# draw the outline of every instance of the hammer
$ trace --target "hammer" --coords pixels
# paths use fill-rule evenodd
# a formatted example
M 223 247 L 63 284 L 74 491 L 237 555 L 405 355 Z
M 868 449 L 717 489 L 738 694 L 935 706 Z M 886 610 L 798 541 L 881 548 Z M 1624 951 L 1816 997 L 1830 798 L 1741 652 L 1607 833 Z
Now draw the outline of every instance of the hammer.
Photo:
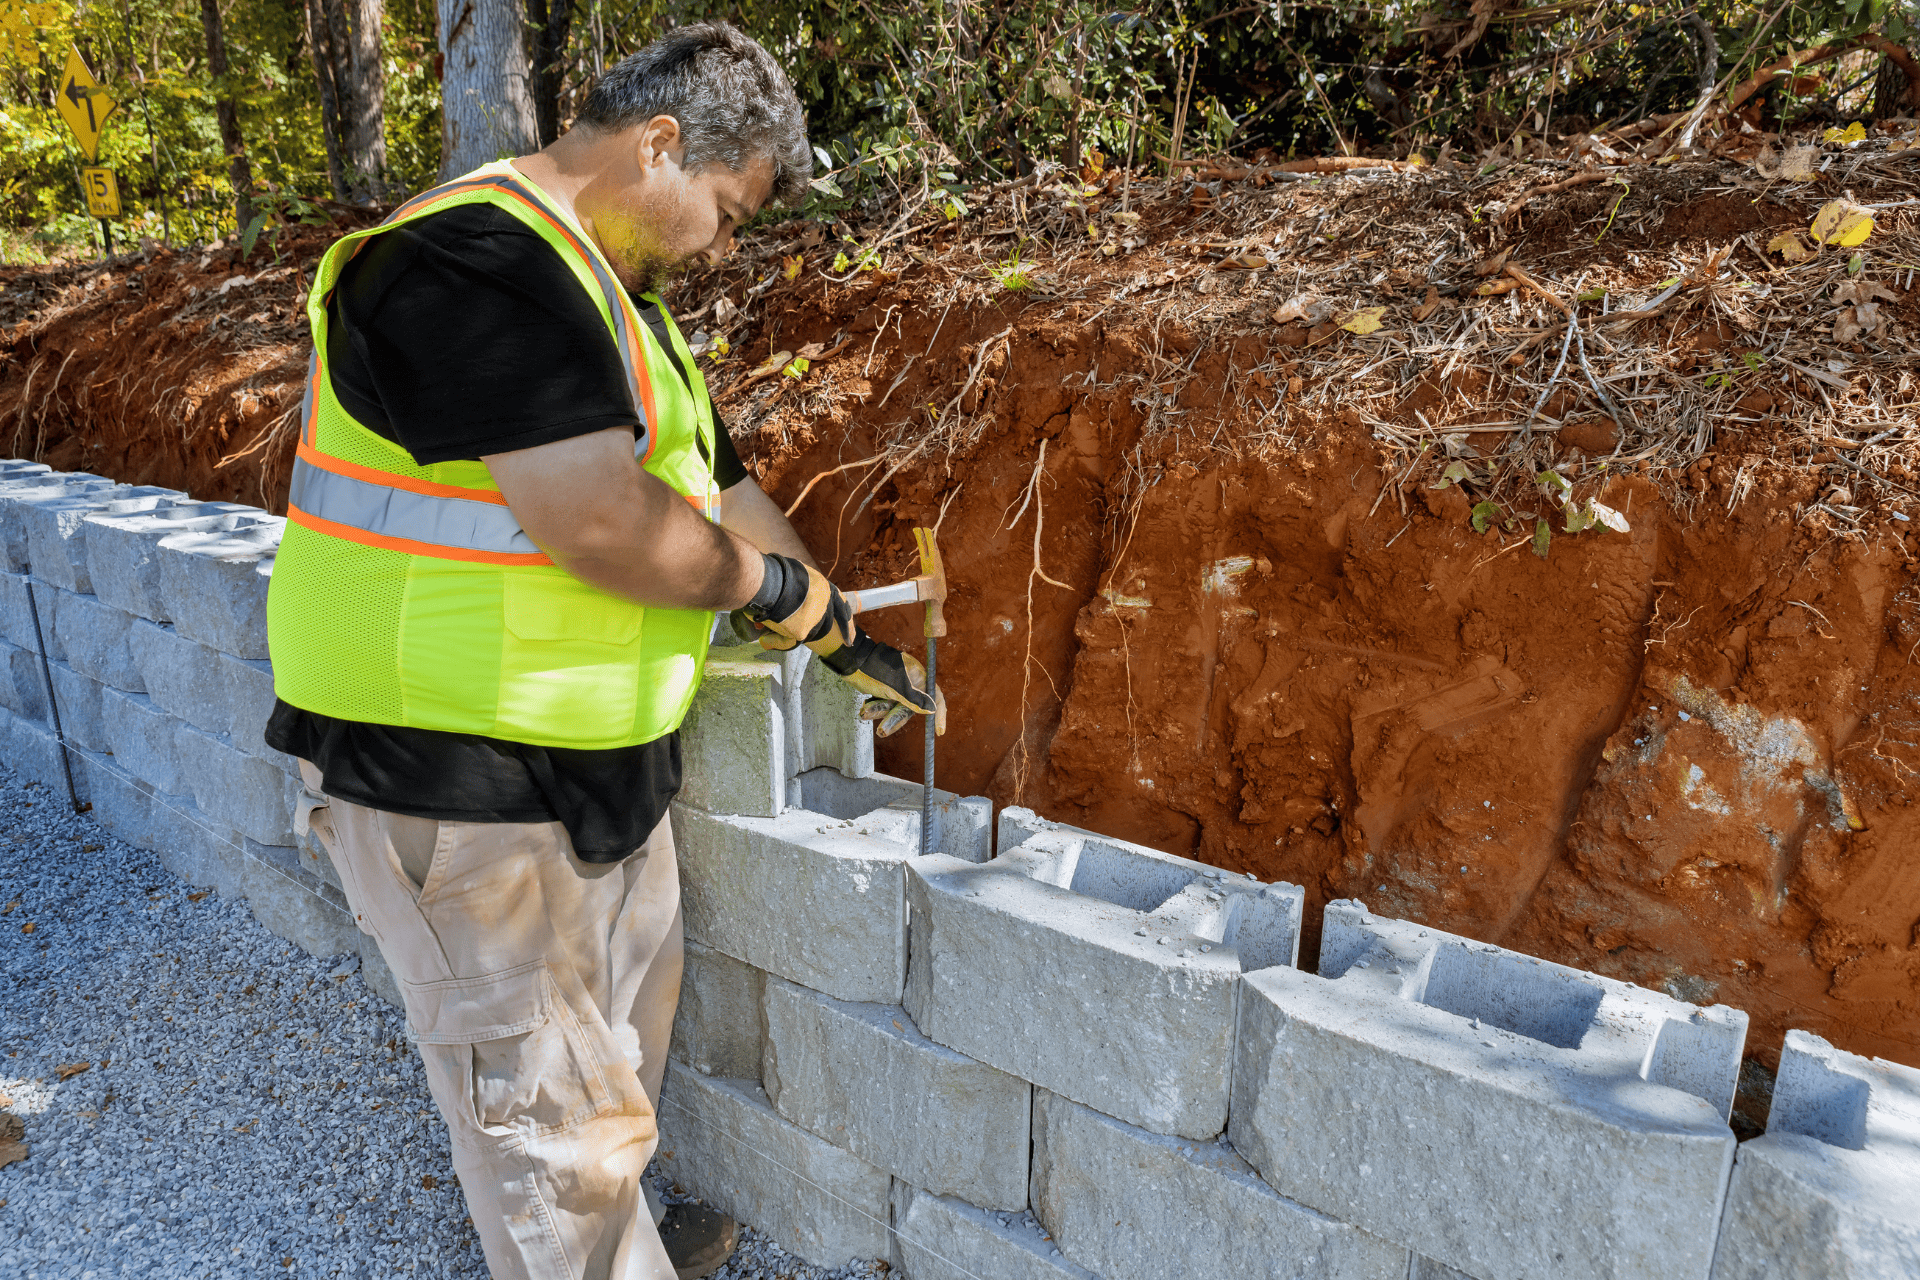
M 925 603 L 923 632 L 926 639 L 926 669 L 928 692 L 932 693 L 936 686 L 937 659 L 936 638 L 947 635 L 944 608 L 948 584 L 933 528 L 916 527 L 913 531 L 920 558 L 920 575 L 898 583 L 844 593 L 855 614 L 893 605 L 917 602 Z M 920 852 L 923 856 L 932 852 L 932 798 L 935 787 L 936 716 L 929 714 L 925 717 L 924 774 Z

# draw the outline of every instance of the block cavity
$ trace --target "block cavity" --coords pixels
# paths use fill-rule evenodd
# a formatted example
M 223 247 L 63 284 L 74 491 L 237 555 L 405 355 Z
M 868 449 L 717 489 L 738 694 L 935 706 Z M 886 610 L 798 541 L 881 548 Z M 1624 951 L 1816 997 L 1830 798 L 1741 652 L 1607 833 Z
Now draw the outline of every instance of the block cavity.
M 1815 1276 L 1837 1280 L 1907 1280 L 1920 1274 L 1920 1070 L 1842 1052 L 1810 1032 L 1788 1031 L 1775 1084 L 1767 1133 L 1739 1147 L 1713 1272 L 1713 1280 L 1789 1280 Z
M 1371 916 L 1359 902 L 1334 902 L 1326 909 L 1319 977 L 1280 967 L 1249 975 L 1243 989 L 1230 1134 L 1235 1145 L 1278 1191 L 1482 1280 L 1511 1280 L 1548 1275 L 1564 1280 L 1705 1277 L 1735 1141 L 1725 1122 L 1746 1028 L 1745 1014 L 1720 1006 L 1703 1010 L 1633 986 L 1408 923 Z

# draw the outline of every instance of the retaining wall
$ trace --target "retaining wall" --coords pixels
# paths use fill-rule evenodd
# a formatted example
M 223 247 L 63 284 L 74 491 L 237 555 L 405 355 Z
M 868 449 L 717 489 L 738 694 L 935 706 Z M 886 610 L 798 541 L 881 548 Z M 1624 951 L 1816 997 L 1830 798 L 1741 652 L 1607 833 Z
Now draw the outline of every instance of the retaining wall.
M 1738 1150 L 1726 1125 L 1747 1019 L 1335 902 L 1326 908 L 1315 973 L 1300 965 L 1303 891 L 1264 883 L 971 798 L 935 793 L 933 855 L 918 857 L 921 787 L 874 773 L 871 737 L 854 695 L 807 656 L 718 647 L 683 734 L 689 780 L 672 812 L 685 900 L 688 963 L 661 1112 L 660 1164 L 675 1181 L 817 1264 L 884 1257 L 912 1280 L 1226 1277 L 1747 1280 L 1786 1275 L 1910 1276 L 1920 1272 L 1920 1073 L 1843 1054 L 1800 1032 L 1788 1038 L 1770 1133 Z M 300 785 L 292 763 L 260 740 L 273 701 L 264 598 L 282 522 L 256 510 L 12 462 L 0 465 L 0 750 L 13 768 L 64 791 L 57 708 L 75 785 L 103 823 L 194 883 L 245 897 L 266 927 L 319 955 L 358 950 L 374 989 L 398 1000 L 375 944 L 355 928 L 326 855 L 295 833 Z

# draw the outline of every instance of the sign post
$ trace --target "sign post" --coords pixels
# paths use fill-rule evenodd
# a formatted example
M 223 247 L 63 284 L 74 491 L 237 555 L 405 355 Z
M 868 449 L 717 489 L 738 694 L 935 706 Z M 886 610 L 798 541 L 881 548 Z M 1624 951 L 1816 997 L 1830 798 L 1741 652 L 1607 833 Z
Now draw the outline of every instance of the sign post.
M 91 163 L 97 160 L 100 141 L 106 119 L 116 104 L 96 80 L 76 49 L 71 47 L 56 93 L 55 106 L 73 133 L 86 159 Z M 105 251 L 110 256 L 112 247 L 109 218 L 120 215 L 120 205 L 115 176 L 111 168 L 87 167 L 80 172 L 89 212 L 101 220 Z

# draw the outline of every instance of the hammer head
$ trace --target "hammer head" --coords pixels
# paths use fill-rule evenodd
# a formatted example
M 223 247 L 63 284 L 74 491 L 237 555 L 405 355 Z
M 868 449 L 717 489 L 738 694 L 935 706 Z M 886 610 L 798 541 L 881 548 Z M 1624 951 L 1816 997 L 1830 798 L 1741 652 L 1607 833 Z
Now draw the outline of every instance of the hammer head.
M 915 528 L 914 535 L 920 558 L 921 571 L 916 580 L 918 598 L 928 603 L 925 635 L 930 638 L 944 637 L 947 633 L 944 611 L 944 603 L 947 593 L 947 581 L 934 530 L 930 528 Z

